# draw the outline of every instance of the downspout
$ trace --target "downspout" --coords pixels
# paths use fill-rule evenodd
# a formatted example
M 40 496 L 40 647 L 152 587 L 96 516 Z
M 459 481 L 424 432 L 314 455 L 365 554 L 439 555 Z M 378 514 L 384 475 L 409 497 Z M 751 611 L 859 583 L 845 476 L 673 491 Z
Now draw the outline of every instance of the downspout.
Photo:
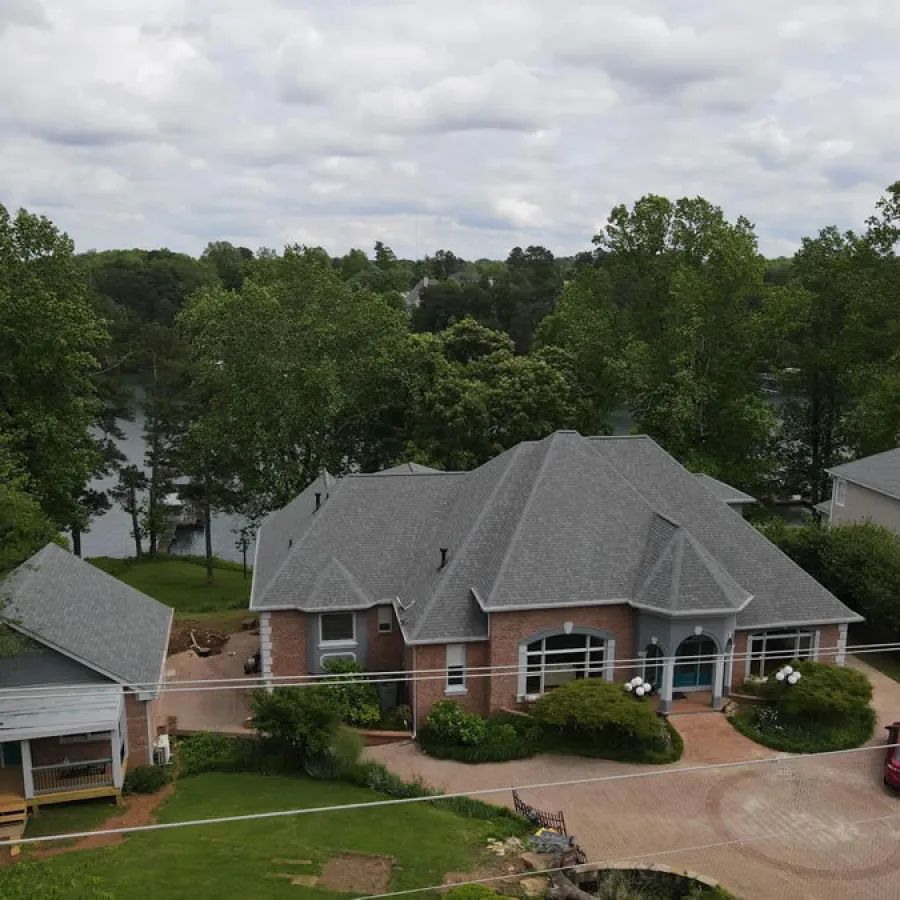
M 417 671 L 417 647 L 413 646 L 412 660 L 413 664 L 412 669 L 414 674 L 412 682 L 412 738 L 415 739 L 417 735 L 417 681 L 415 675 Z

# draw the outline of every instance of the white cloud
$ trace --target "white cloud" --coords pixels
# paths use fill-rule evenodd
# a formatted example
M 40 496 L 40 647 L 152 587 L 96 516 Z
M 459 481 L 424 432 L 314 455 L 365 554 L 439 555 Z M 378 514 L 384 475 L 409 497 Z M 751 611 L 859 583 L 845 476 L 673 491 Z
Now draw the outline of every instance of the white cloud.
M 781 254 L 827 223 L 857 228 L 885 186 L 900 177 L 900 97 L 895 88 L 900 5 L 871 0 L 793 4 L 704 0 L 675 4 L 657 0 L 457 0 L 450 12 L 437 0 L 313 0 L 301 5 L 285 0 L 156 0 L 0 0 L 0 202 L 49 214 L 83 247 L 166 245 L 197 253 L 208 240 L 228 238 L 251 246 L 296 241 L 322 244 L 335 252 L 385 239 L 401 255 L 447 247 L 465 256 L 505 255 L 514 244 L 544 244 L 563 254 L 583 249 L 611 207 L 651 191 L 674 196 L 699 194 L 755 222 L 764 251 Z

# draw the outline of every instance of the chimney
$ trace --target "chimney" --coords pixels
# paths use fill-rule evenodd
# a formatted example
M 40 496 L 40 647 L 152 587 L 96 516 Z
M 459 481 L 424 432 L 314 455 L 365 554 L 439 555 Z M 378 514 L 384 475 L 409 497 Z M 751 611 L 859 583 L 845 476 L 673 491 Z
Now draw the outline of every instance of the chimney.
M 442 569 L 446 566 L 447 560 L 448 548 L 440 548 L 441 558 L 441 562 L 439 568 Z
M 322 495 L 321 492 L 315 492 L 315 510 L 319 510 L 321 506 L 321 499 Z

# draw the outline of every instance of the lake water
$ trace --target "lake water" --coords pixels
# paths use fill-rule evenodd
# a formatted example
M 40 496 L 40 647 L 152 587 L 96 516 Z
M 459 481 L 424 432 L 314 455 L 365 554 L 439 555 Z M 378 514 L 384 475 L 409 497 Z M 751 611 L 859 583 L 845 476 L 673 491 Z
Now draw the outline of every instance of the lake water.
M 89 530 L 82 535 L 82 553 L 83 557 L 104 556 L 120 558 L 135 556 L 135 547 L 131 531 L 131 517 L 118 504 L 114 504 L 105 514 L 94 519 Z M 240 562 L 243 556 L 234 544 L 238 536 L 232 532 L 243 524 L 240 517 L 217 513 L 212 520 L 212 535 L 213 553 L 224 559 Z M 144 418 L 142 408 L 136 407 L 133 421 L 120 420 L 119 424 L 125 435 L 125 440 L 117 442 L 129 463 L 145 468 L 144 462 L 145 446 L 143 435 Z M 180 555 L 203 555 L 205 551 L 204 533 L 201 528 L 191 529 L 179 528 L 170 552 Z M 114 474 L 109 477 L 95 480 L 91 487 L 97 490 L 107 491 L 117 483 L 118 477 Z M 254 548 L 252 544 L 248 550 L 248 564 L 252 564 Z M 135 398 L 140 398 L 140 388 L 135 384 Z

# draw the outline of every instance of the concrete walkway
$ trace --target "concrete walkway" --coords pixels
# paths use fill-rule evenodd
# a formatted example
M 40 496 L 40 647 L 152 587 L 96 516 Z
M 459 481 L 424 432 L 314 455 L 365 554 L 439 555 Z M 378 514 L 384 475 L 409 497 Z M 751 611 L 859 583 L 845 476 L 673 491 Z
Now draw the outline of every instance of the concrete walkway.
M 900 896 L 900 798 L 882 787 L 883 725 L 900 717 L 900 685 L 854 659 L 850 662 L 872 678 L 879 725 L 870 750 L 816 757 L 776 754 L 739 736 L 721 715 L 710 713 L 675 717 L 673 721 L 685 740 L 685 756 L 679 764 L 665 767 L 648 767 L 569 757 L 543 756 L 530 760 L 472 766 L 426 758 L 411 743 L 371 748 L 366 754 L 406 778 L 418 776 L 436 787 L 451 791 L 504 790 L 481 796 L 488 802 L 511 804 L 510 787 L 521 786 L 524 800 L 540 808 L 564 811 L 568 825 L 590 860 L 655 861 L 709 875 L 744 900 L 888 900 Z M 532 785 L 611 776 L 610 780 L 561 787 L 527 788 Z M 744 762 L 748 765 L 690 771 L 693 765 Z

